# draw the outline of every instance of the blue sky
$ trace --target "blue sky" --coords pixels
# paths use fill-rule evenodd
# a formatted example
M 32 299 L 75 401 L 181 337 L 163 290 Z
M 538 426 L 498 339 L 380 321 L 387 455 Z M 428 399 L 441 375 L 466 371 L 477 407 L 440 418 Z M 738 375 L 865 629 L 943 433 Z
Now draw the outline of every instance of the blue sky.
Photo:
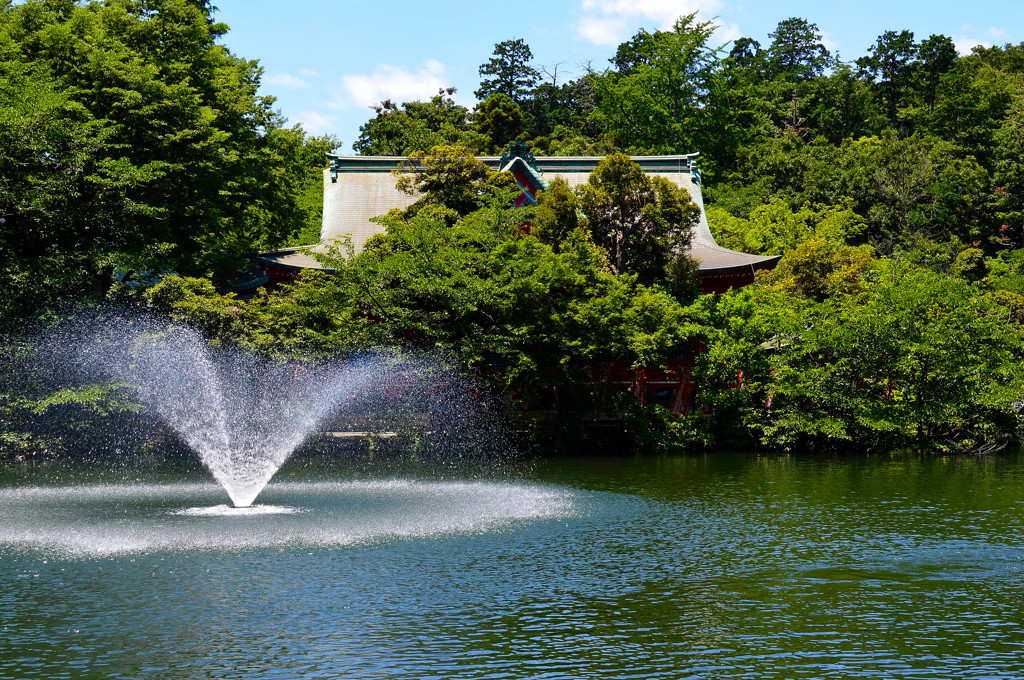
M 974 46 L 1024 42 L 1024 2 L 1009 0 L 976 0 L 968 2 L 945 0 L 833 0 L 829 2 L 802 0 L 765 2 L 718 0 L 562 0 L 502 2 L 375 0 L 298 0 L 288 3 L 266 0 L 215 0 L 219 19 L 231 27 L 224 43 L 238 56 L 259 60 L 265 69 L 262 92 L 276 96 L 281 113 L 314 134 L 333 133 L 343 141 L 339 151 L 348 154 L 361 126 L 371 115 L 370 105 L 388 97 L 399 102 L 431 97 L 440 87 L 455 86 L 457 101 L 471 107 L 479 81 L 478 67 L 490 57 L 496 42 L 522 37 L 532 49 L 535 66 L 558 67 L 559 82 L 584 72 L 588 64 L 598 70 L 605 68 L 618 43 L 632 36 L 641 27 L 651 30 L 670 27 L 676 17 L 695 11 L 719 25 L 712 41 L 723 44 L 740 36 L 752 37 L 767 47 L 769 34 L 782 19 L 799 16 L 817 24 L 828 48 L 848 61 L 861 56 L 884 30 L 912 30 L 919 41 L 937 32 L 952 37 L 962 53 Z

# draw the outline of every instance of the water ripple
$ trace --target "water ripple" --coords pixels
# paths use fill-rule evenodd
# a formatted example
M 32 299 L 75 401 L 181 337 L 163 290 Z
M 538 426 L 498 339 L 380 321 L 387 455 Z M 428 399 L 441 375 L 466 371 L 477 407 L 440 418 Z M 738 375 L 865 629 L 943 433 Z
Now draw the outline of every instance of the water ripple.
M 1020 466 L 975 467 L 927 461 L 899 468 L 890 461 L 800 463 L 747 458 L 738 462 L 580 461 L 538 474 L 539 482 L 427 482 L 409 479 L 271 484 L 261 502 L 303 512 L 249 517 L 187 517 L 172 510 L 224 503 L 208 485 L 177 485 L 81 491 L 0 490 L 0 577 L 6 585 L 0 591 L 0 678 L 227 678 L 637 678 L 645 680 L 743 678 L 872 678 L 959 679 L 1024 677 L 1024 616 L 1021 611 L 1024 473 Z M 18 526 L 30 531 L 29 514 L 50 506 L 49 528 L 64 524 L 95 530 L 77 540 L 124 541 L 126 548 L 61 552 L 56 535 L 35 546 L 9 539 Z M 151 536 L 162 532 L 172 537 L 162 544 Z M 131 535 L 132 520 L 148 528 Z

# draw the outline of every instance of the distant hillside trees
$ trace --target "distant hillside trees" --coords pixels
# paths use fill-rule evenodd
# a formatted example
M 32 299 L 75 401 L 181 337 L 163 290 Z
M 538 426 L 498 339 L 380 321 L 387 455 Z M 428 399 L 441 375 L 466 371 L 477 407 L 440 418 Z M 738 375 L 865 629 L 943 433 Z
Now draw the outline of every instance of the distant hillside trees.
M 799 17 L 784 18 L 768 36 L 767 47 L 749 36 L 736 40 L 728 50 L 717 47 L 714 25 L 684 15 L 669 30 L 640 31 L 618 46 L 606 69 L 591 67 L 567 78 L 565 68 L 535 64 L 530 47 L 521 39 L 503 41 L 481 68 L 480 102 L 475 111 L 438 101 L 382 105 L 355 147 L 359 152 L 404 155 L 441 143 L 462 145 L 477 153 L 499 153 L 512 141 L 523 142 L 540 155 L 700 153 L 707 200 L 741 219 L 775 199 L 784 199 L 797 211 L 806 203 L 849 207 L 869 225 L 858 238 L 886 253 L 898 245 L 955 238 L 966 244 L 979 244 L 990 256 L 1002 248 L 1024 244 L 1024 230 L 1018 203 L 1015 123 L 1024 87 L 1024 44 L 978 49 L 959 57 L 950 37 L 932 34 L 919 42 L 911 29 L 886 31 L 852 61 L 843 61 L 826 49 L 819 26 Z

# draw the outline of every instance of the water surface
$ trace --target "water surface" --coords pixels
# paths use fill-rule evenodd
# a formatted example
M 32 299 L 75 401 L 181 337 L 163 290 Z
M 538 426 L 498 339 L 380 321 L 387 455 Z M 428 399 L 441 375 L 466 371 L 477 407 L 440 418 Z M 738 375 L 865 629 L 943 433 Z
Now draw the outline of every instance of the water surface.
M 409 678 L 883 678 L 1024 678 L 1024 463 L 1017 455 L 985 459 L 860 457 L 817 459 L 721 455 L 679 459 L 585 458 L 544 462 L 520 478 L 481 479 L 454 471 L 428 478 L 385 471 L 355 479 L 345 470 L 284 468 L 256 503 L 285 511 L 242 515 L 198 511 L 224 504 L 226 498 L 200 475 L 119 483 L 115 476 L 9 467 L 0 478 L 0 678 L 191 678 L 376 677 Z

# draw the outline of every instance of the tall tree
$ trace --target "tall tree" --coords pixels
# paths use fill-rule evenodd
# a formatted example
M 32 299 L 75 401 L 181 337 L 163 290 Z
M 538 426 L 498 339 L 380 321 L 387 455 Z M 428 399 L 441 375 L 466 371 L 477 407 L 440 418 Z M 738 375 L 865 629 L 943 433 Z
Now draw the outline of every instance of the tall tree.
M 885 113 L 874 97 L 871 82 L 855 73 L 848 64 L 838 64 L 830 75 L 817 77 L 808 84 L 806 112 L 806 126 L 813 136 L 822 135 L 837 147 L 847 138 L 853 139 L 876 134 L 885 126 Z
M 524 129 L 533 137 L 552 135 L 560 127 L 563 134 L 567 132 L 578 134 L 585 132 L 595 132 L 588 117 L 593 108 L 591 92 L 591 82 L 585 77 L 560 84 L 549 82 L 542 83 L 533 90 L 530 97 L 522 106 L 524 114 Z
M 523 114 L 521 108 L 505 94 L 497 93 L 489 96 L 477 109 L 474 115 L 475 129 L 490 142 L 486 151 L 493 152 L 499 152 L 507 147 L 508 143 L 517 137 L 522 128 L 523 120 Z
M 794 17 L 779 22 L 775 31 L 769 34 L 772 42 L 767 51 L 769 71 L 772 77 L 782 77 L 790 80 L 805 81 L 820 76 L 831 64 L 831 55 L 821 41 L 821 35 L 816 24 L 811 23 L 804 19 Z
M 577 190 L 580 210 L 595 241 L 607 250 L 610 261 L 616 272 L 637 274 L 643 283 L 663 282 L 689 244 L 693 227 L 699 218 L 700 211 L 687 192 L 661 177 L 651 177 L 624 154 L 612 154 L 603 159 L 591 174 L 587 183 Z
M 632 72 L 640 65 L 650 65 L 655 56 L 657 45 L 657 36 L 640 27 L 638 32 L 629 40 L 622 43 L 617 47 L 616 53 L 610 60 L 620 74 L 627 74 Z
M 1004 243 L 1020 248 L 1024 242 L 1024 92 L 1014 98 L 1009 115 L 995 137 L 998 144 L 999 154 L 996 160 L 994 177 L 997 197 L 996 206 L 999 223 L 998 238 Z
M 936 94 L 941 77 L 953 68 L 958 57 L 957 51 L 952 39 L 944 35 L 932 35 L 919 45 L 918 56 L 920 61 L 918 76 L 924 100 L 930 111 L 934 109 Z
M 30 153 L 32 162 L 12 164 L 4 174 L 18 192 L 0 196 L 0 213 L 18 232 L 0 237 L 0 258 L 5 269 L 36 263 L 21 236 L 34 233 L 33 247 L 43 249 L 52 262 L 44 270 L 65 272 L 66 284 L 44 284 L 50 295 L 66 295 L 73 279 L 79 288 L 101 290 L 115 265 L 202 272 L 231 267 L 240 253 L 283 244 L 308 221 L 304 197 L 309 171 L 305 149 L 307 138 L 300 128 L 286 128 L 270 97 L 258 95 L 261 71 L 257 62 L 238 58 L 217 42 L 228 27 L 213 20 L 208 3 L 185 0 L 112 0 L 80 3 L 32 0 L 0 4 L 0 73 L 6 74 L 0 104 L 13 139 L 28 141 L 33 148 L 11 149 L 14 156 Z M 27 195 L 51 193 L 51 199 L 25 202 Z M 63 182 L 65 199 L 49 191 Z M 47 275 L 38 273 L 26 276 L 37 282 Z
M 883 35 L 879 36 L 867 55 L 856 61 L 862 73 L 870 76 L 876 80 L 882 99 L 886 103 L 890 124 L 895 127 L 898 123 L 898 106 L 911 86 L 915 69 L 915 60 L 918 55 L 918 47 L 915 42 L 913 32 L 904 30 L 898 33 L 894 31 L 886 31 Z
M 727 58 L 731 66 L 743 69 L 748 69 L 763 65 L 765 54 L 759 42 L 751 38 L 741 37 L 734 42 Z
M 530 65 L 533 58 L 531 49 L 523 39 L 501 41 L 495 45 L 493 57 L 479 67 L 479 75 L 488 77 L 481 81 L 480 88 L 475 92 L 475 96 L 482 101 L 487 99 L 490 95 L 498 93 L 506 95 L 517 103 L 523 101 L 539 79 L 539 72 Z
M 958 59 L 952 69 L 941 77 L 937 91 L 934 108 L 925 119 L 929 132 L 959 145 L 990 168 L 994 157 L 999 153 L 995 140 L 997 132 L 1010 111 L 1013 100 L 1024 88 L 1024 73 L 1008 72 L 994 67 L 973 54 Z
M 627 73 L 610 70 L 591 76 L 596 94 L 596 117 L 608 133 L 615 135 L 623 148 L 633 148 L 657 152 L 686 152 L 711 146 L 711 138 L 722 134 L 723 129 L 713 120 L 717 110 L 709 105 L 718 61 L 718 51 L 707 44 L 715 28 L 710 22 L 698 22 L 694 13 L 677 20 L 672 29 L 653 33 L 649 60 L 635 62 Z

